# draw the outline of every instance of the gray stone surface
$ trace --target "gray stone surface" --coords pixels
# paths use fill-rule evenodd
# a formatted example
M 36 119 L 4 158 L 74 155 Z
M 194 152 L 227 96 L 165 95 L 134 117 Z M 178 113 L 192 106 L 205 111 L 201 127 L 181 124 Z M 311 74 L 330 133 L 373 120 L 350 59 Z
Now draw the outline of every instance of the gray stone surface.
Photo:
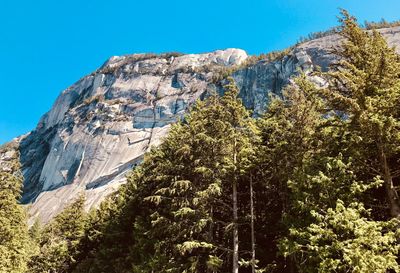
M 256 114 L 262 113 L 268 103 L 269 94 L 280 94 L 283 87 L 291 82 L 291 78 L 299 72 L 297 71 L 302 71 L 308 74 L 310 79 L 316 83 L 322 85 L 324 80 L 309 74 L 318 67 L 323 71 L 328 70 L 330 64 L 336 59 L 331 53 L 332 49 L 340 45 L 340 37 L 337 35 L 330 35 L 325 37 L 317 39 L 298 45 L 288 54 L 282 58 L 272 62 L 261 61 L 254 65 L 238 71 L 234 73 L 234 77 L 241 90 L 241 94 L 244 103 L 249 109 L 253 109 Z M 400 27 L 380 29 L 380 31 L 387 40 L 390 46 L 396 47 L 397 52 L 400 53 Z
M 138 54 L 111 58 L 97 71 L 83 78 L 62 93 L 57 99 L 50 111 L 42 117 L 36 129 L 26 136 L 18 139 L 23 173 L 25 178 L 22 202 L 29 205 L 29 212 L 32 220 L 38 217 L 45 223 L 59 212 L 80 193 L 85 193 L 88 208 L 98 205 L 101 200 L 125 181 L 125 174 L 141 161 L 145 152 L 152 146 L 158 144 L 168 131 L 171 124 L 177 121 L 198 98 L 208 91 L 214 70 L 241 64 L 248 57 L 244 50 L 237 49 L 226 49 L 204 54 L 177 55 L 166 55 Z M 7 157 L 9 151 L 2 157 Z
M 83 78 L 60 94 L 50 111 L 42 117 L 35 130 L 24 136 L 15 139 L 13 143 L 19 145 L 20 156 L 25 180 L 22 202 L 29 205 L 30 221 L 38 217 L 41 221 L 46 222 L 58 213 L 80 193 L 84 193 L 87 198 L 87 208 L 97 206 L 105 196 L 114 191 L 125 181 L 125 174 L 142 160 L 144 154 L 151 146 L 159 144 L 167 133 L 171 124 L 177 121 L 197 99 L 202 98 L 211 90 L 220 90 L 213 82 L 213 74 L 222 67 L 239 66 L 249 57 L 242 49 L 227 49 L 204 54 L 192 54 L 179 56 L 174 54 L 156 56 L 147 54 L 137 54 L 111 58 L 97 71 Z M 325 70 L 334 58 L 328 51 L 339 43 L 339 36 L 332 35 L 307 42 L 296 47 L 284 57 L 272 62 L 260 61 L 255 64 L 238 70 L 233 75 L 240 89 L 240 94 L 246 107 L 254 110 L 255 115 L 262 113 L 267 105 L 270 93 L 279 94 L 284 86 L 291 82 L 291 78 L 301 70 L 309 74 L 318 66 Z M 400 27 L 381 30 L 392 46 L 400 45 Z M 3 149 L 0 153 L 0 166 L 12 155 L 13 151 Z M 323 80 L 311 77 L 316 82 Z

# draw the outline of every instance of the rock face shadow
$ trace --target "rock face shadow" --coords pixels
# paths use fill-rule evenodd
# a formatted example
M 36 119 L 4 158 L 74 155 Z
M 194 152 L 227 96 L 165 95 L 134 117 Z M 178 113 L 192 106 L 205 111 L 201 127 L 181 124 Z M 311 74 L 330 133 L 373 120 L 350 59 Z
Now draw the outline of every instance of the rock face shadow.
M 51 128 L 43 132 L 37 131 L 35 130 L 21 140 L 19 145 L 20 161 L 22 168 L 24 178 L 22 198 L 21 199 L 21 203 L 25 204 L 34 202 L 43 189 L 43 185 L 40 181 L 41 171 L 51 148 L 51 141 L 56 133 L 55 129 Z

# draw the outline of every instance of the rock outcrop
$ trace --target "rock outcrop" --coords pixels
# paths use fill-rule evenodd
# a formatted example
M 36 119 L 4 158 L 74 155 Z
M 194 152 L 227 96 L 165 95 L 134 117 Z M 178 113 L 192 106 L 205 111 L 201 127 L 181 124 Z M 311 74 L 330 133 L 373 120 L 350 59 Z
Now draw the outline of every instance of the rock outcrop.
M 45 223 L 59 212 L 80 193 L 85 193 L 88 208 L 98 205 L 105 196 L 114 191 L 125 181 L 125 174 L 142 160 L 144 154 L 152 146 L 158 144 L 167 133 L 171 124 L 177 121 L 197 99 L 202 98 L 212 91 L 221 91 L 220 87 L 214 83 L 215 76 L 224 69 L 235 68 L 233 76 L 241 90 L 240 94 L 246 107 L 254 110 L 255 115 L 262 113 L 268 103 L 269 93 L 280 94 L 282 88 L 291 81 L 291 77 L 301 70 L 309 73 L 319 66 L 325 71 L 335 57 L 328 53 L 331 48 L 338 45 L 339 39 L 338 35 L 333 35 L 307 42 L 293 48 L 287 55 L 270 62 L 262 60 L 250 65 L 245 51 L 238 49 L 219 50 L 211 53 L 182 55 L 178 54 L 138 54 L 111 58 L 98 70 L 80 80 L 62 93 L 58 98 L 50 111 L 42 117 L 36 129 L 26 135 L 14 140 L 12 147 L 18 147 L 25 181 L 22 202 L 29 205 L 31 219 L 38 218 Z M 400 27 L 381 30 L 392 46 L 400 45 Z M 11 149 L 0 151 L 0 167 L 3 159 Z M 316 82 L 321 79 L 313 78 Z
M 237 49 L 228 49 L 205 54 L 192 54 L 188 55 L 172 54 L 155 55 L 151 54 L 138 54 L 111 58 L 97 71 L 83 78 L 66 90 L 58 97 L 51 110 L 42 117 L 36 129 L 27 135 L 18 139 L 22 169 L 25 180 L 22 202 L 30 205 L 29 210 L 32 219 L 39 217 L 45 223 L 81 193 L 85 193 L 88 207 L 96 206 L 108 194 L 115 190 L 125 179 L 125 174 L 141 161 L 145 152 L 153 145 L 157 145 L 166 134 L 171 124 L 177 121 L 196 100 L 207 93 L 212 86 L 213 71 L 239 65 L 247 59 L 245 51 Z
M 279 94 L 284 86 L 290 83 L 292 77 L 302 71 L 308 74 L 318 68 L 323 71 L 327 71 L 330 64 L 337 58 L 331 53 L 332 49 L 339 46 L 341 39 L 339 35 L 330 35 L 325 37 L 309 41 L 301 44 L 293 48 L 290 53 L 272 62 L 268 62 L 262 60 L 255 64 L 237 71 L 233 75 L 241 90 L 241 96 L 246 107 L 254 110 L 256 114 L 263 111 L 268 103 L 269 93 Z M 400 55 L 400 27 L 393 27 L 391 28 L 380 29 L 380 31 L 386 39 L 389 45 L 395 48 Z M 310 79 L 318 84 L 323 84 L 322 79 L 309 75 Z

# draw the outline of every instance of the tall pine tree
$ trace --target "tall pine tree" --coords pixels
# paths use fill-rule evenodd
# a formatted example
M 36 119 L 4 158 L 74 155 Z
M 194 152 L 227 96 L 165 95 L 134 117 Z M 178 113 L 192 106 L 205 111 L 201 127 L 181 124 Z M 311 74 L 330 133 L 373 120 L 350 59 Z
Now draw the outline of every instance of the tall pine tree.
M 145 198 L 160 208 L 152 215 L 154 226 L 154 234 L 161 237 L 158 248 L 165 254 L 169 248 L 174 258 L 180 266 L 185 263 L 190 272 L 205 272 L 209 270 L 213 272 L 225 272 L 230 263 L 233 272 L 237 272 L 239 267 L 239 227 L 244 218 L 240 216 L 242 210 L 239 207 L 239 193 L 244 191 L 243 185 L 248 179 L 247 174 L 253 154 L 252 142 L 256 141 L 257 131 L 250 116 L 237 97 L 239 92 L 231 78 L 225 88 L 225 94 L 221 97 L 213 95 L 204 102 L 198 102 L 184 122 L 175 126 L 159 150 L 152 153 L 152 160 L 158 164 L 156 172 L 145 179 L 158 182 L 153 195 Z
M 22 176 L 20 172 L 20 167 L 18 155 L 15 151 L 14 156 L 8 160 L 6 165 L 4 165 L 5 168 L 0 170 L 0 273 L 16 273 L 25 272 L 27 261 L 29 257 L 29 239 L 26 215 L 24 208 L 20 205 L 18 201 L 20 197 L 22 186 Z
M 398 183 L 400 172 L 397 162 L 400 155 L 400 110 L 399 106 L 400 96 L 400 58 L 395 49 L 388 46 L 386 41 L 379 32 L 375 30 L 368 32 L 360 28 L 355 18 L 343 10 L 341 19 L 342 25 L 339 33 L 344 39 L 343 45 L 335 50 L 335 54 L 339 56 L 339 62 L 331 68 L 334 70 L 324 75 L 329 79 L 329 87 L 326 91 L 326 97 L 332 107 L 343 122 L 343 131 L 347 134 L 350 141 L 348 146 L 349 154 L 356 160 L 360 167 L 359 174 L 364 173 L 364 180 L 373 180 L 377 175 L 382 179 L 389 211 L 392 217 L 400 217 L 400 201 L 396 187 Z
M 52 220 L 43 230 L 39 240 L 39 252 L 31 258 L 29 263 L 30 271 L 40 273 L 42 272 L 57 273 L 67 272 L 72 269 L 75 264 L 76 258 L 79 254 L 78 245 L 84 234 L 86 219 L 86 215 L 84 211 L 84 203 L 85 199 L 83 195 L 80 195 L 77 199 Z

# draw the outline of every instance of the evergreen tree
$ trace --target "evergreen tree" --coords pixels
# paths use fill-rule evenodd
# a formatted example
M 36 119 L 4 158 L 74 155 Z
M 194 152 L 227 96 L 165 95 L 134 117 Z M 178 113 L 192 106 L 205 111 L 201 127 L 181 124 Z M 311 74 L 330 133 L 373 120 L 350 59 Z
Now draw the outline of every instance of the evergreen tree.
M 53 273 L 58 273 L 67 272 L 75 265 L 75 260 L 79 253 L 77 247 L 84 234 L 86 215 L 84 211 L 84 205 L 85 199 L 83 195 L 80 195 L 76 200 L 52 220 L 52 222 L 45 227 L 40 237 L 39 244 L 40 250 L 38 254 L 32 257 L 29 265 L 30 271 L 40 273 L 44 272 Z
M 312 138 L 323 145 L 313 146 L 311 156 L 302 158 L 302 162 L 297 162 L 292 176 L 288 180 L 287 186 L 291 197 L 289 213 L 284 218 L 288 224 L 289 234 L 279 241 L 283 254 L 289 258 L 299 272 L 385 272 L 390 269 L 397 270 L 396 257 L 398 250 L 394 232 L 387 230 L 389 226 L 393 228 L 397 224 L 375 221 L 365 217 L 370 217 L 363 208 L 361 201 L 371 201 L 366 192 L 381 185 L 383 179 L 392 214 L 396 209 L 395 192 L 389 164 L 385 158 L 390 157 L 393 161 L 397 155 L 397 122 L 395 104 L 398 100 L 398 86 L 399 76 L 397 68 L 398 57 L 392 49 L 388 48 L 383 38 L 376 31 L 370 35 L 359 28 L 353 18 L 343 11 L 341 34 L 347 39 L 337 52 L 341 59 L 333 71 L 328 73 L 330 88 L 318 93 L 325 98 L 330 108 L 320 113 L 319 138 L 317 133 Z M 366 242 L 369 232 L 375 236 L 369 247 L 363 247 L 359 242 Z M 368 257 L 368 262 L 359 261 L 360 257 Z M 326 233 L 321 233 L 322 228 L 330 228 Z M 385 62 L 390 59 L 390 64 Z
M 392 217 L 400 217 L 400 202 L 396 187 L 399 177 L 400 171 L 396 163 L 399 157 L 400 137 L 400 109 L 398 105 L 400 97 L 400 58 L 394 48 L 390 48 L 385 40 L 378 31 L 367 32 L 358 26 L 356 19 L 343 10 L 341 20 L 342 24 L 339 34 L 345 39 L 342 45 L 335 52 L 340 58 L 338 63 L 332 67 L 333 71 L 325 74 L 329 81 L 329 87 L 326 91 L 326 98 L 342 122 L 342 130 L 349 140 L 347 147 L 348 156 L 352 156 L 359 166 L 358 174 L 363 176 L 366 181 L 374 180 L 376 176 L 382 178 L 389 210 Z
M 198 102 L 184 122 L 174 127 L 169 136 L 164 142 L 159 150 L 152 153 L 153 159 L 158 164 L 157 169 L 153 176 L 146 176 L 150 183 L 157 180 L 157 187 L 153 195 L 146 198 L 159 208 L 153 215 L 154 233 L 163 238 L 157 247 L 162 253 L 172 252 L 175 260 L 180 256 L 177 271 L 182 270 L 182 263 L 180 259 L 184 256 L 189 272 L 201 272 L 223 270 L 230 262 L 233 272 L 237 272 L 239 267 L 239 221 L 238 194 L 241 190 L 239 183 L 243 182 L 253 153 L 251 143 L 256 140 L 256 131 L 248 113 L 237 98 L 238 90 L 232 79 L 228 79 L 223 98 L 213 95 L 204 102 Z M 226 230 L 231 230 L 232 235 L 231 239 L 227 235 Z M 177 255 L 175 249 L 179 250 L 180 255 Z M 232 254 L 232 260 L 226 255 Z M 229 241 L 233 246 L 226 245 Z
M 389 222 L 382 221 L 382 222 L 370 220 L 368 211 L 359 203 L 353 203 L 346 207 L 343 201 L 338 200 L 336 206 L 328 209 L 324 212 L 311 211 L 314 221 L 303 230 L 295 229 L 290 229 L 290 235 L 299 239 L 293 241 L 287 240 L 283 242 L 286 251 L 290 252 L 301 253 L 298 257 L 301 259 L 299 268 L 299 272 L 311 272 L 332 273 L 342 272 L 367 273 L 371 272 L 384 273 L 393 270 L 397 273 L 400 269 L 397 261 L 400 246 L 397 241 L 398 240 L 396 232 L 399 222 L 394 220 Z
M 227 149 L 225 159 L 222 166 L 228 177 L 227 183 L 232 185 L 233 238 L 233 252 L 232 261 L 233 273 L 239 272 L 239 224 L 240 224 L 238 212 L 238 191 L 238 187 L 244 188 L 238 183 L 245 182 L 241 177 L 246 174 L 245 180 L 249 178 L 248 173 L 249 167 L 251 166 L 254 153 L 253 147 L 256 142 L 257 130 L 249 118 L 249 114 L 242 105 L 241 101 L 237 99 L 239 92 L 232 78 L 228 78 L 229 82 L 225 87 L 225 93 L 221 100 L 227 120 L 228 125 L 226 138 L 224 146 Z
M 257 131 L 252 119 L 237 98 L 238 90 L 231 79 L 229 80 L 223 97 L 212 95 L 203 102 L 199 101 L 184 120 L 172 127 L 168 136 L 158 148 L 154 148 L 145 158 L 141 166 L 128 175 L 128 183 L 101 205 L 100 209 L 90 214 L 87 230 L 79 245 L 79 252 L 84 254 L 78 256 L 79 264 L 73 272 L 225 272 L 239 267 L 238 235 L 240 231 L 239 226 L 246 224 L 248 198 L 248 171 L 251 165 L 253 153 L 253 144 L 257 139 Z M 232 222 L 234 207 L 237 207 L 237 220 Z M 233 198 L 236 186 L 236 204 Z M 235 254 L 236 266 L 232 266 Z M 237 252 L 232 251 L 236 245 Z
M 341 256 L 335 260 L 335 265 L 331 264 L 330 258 L 338 256 L 336 252 L 341 247 L 343 252 L 352 251 L 350 246 L 345 245 L 339 246 L 343 236 L 346 236 L 347 232 L 353 232 L 357 235 L 361 231 L 364 223 L 375 229 L 370 232 L 380 232 L 376 238 L 383 241 L 390 237 L 392 241 L 386 246 L 380 246 L 378 241 L 376 246 L 370 246 L 377 250 L 373 254 L 375 260 L 380 260 L 395 256 L 397 252 L 394 232 L 389 232 L 386 238 L 385 231 L 381 233 L 381 229 L 386 226 L 386 222 L 376 222 L 366 218 L 358 219 L 362 216 L 369 216 L 363 208 L 362 202 L 357 202 L 364 192 L 380 184 L 379 180 L 374 183 L 366 184 L 358 180 L 352 170 L 352 163 L 346 163 L 342 156 L 334 158 L 326 157 L 318 158 L 306 162 L 302 168 L 296 168 L 296 176 L 288 182 L 288 186 L 291 191 L 292 204 L 290 213 L 285 217 L 289 233 L 280 240 L 280 248 L 283 255 L 290 258 L 299 272 L 376 272 L 366 270 L 367 266 L 361 271 L 357 271 L 358 266 L 354 261 L 349 264 L 345 257 Z M 333 238 L 339 238 L 336 243 L 324 238 L 319 240 L 317 230 L 328 226 L 327 222 L 333 225 L 331 232 L 326 232 Z M 330 222 L 341 220 L 350 227 L 358 226 L 348 231 L 341 230 L 341 227 Z M 367 251 L 369 247 L 361 248 L 357 249 L 359 256 L 372 254 Z M 351 240 L 363 241 L 367 238 L 355 238 L 351 235 L 342 240 L 346 243 Z M 325 249 L 327 253 L 319 255 L 311 254 L 316 249 Z M 385 263 L 376 262 L 372 267 L 383 268 Z M 338 210 L 333 209 L 338 206 L 349 211 L 343 214 Z M 391 260 L 391 266 L 385 267 L 389 270 L 396 260 Z M 369 236 L 366 230 L 361 236 Z M 323 168 L 321 162 L 326 162 Z M 357 217 L 350 217 L 357 213 Z M 324 217 L 324 222 L 319 222 Z M 389 226 L 394 227 L 393 223 Z
M 325 106 L 317 88 L 307 80 L 305 75 L 300 75 L 295 81 L 295 85 L 287 87 L 283 92 L 282 98 L 276 97 L 272 99 L 267 112 L 259 121 L 262 139 L 262 143 L 258 157 L 258 169 L 257 178 L 264 182 L 263 196 L 258 197 L 263 203 L 257 205 L 268 210 L 268 213 L 261 221 L 264 225 L 264 232 L 267 236 L 258 240 L 264 244 L 262 248 L 271 250 L 266 254 L 268 267 L 278 264 L 277 270 L 283 271 L 294 263 L 290 261 L 286 262 L 277 260 L 277 252 L 278 238 L 285 235 L 285 231 L 296 219 L 300 219 L 298 208 L 294 209 L 293 204 L 297 197 L 293 195 L 288 183 L 298 176 L 297 170 L 302 170 L 303 164 L 321 154 L 324 146 L 322 143 L 326 130 L 324 126 L 325 121 L 322 117 L 326 112 Z
M 24 208 L 20 205 L 18 201 L 20 197 L 22 185 L 22 176 L 20 173 L 19 157 L 17 156 L 9 161 L 4 169 L 0 170 L 0 273 L 14 273 L 25 272 L 29 253 L 29 241 L 26 214 Z
M 141 168 L 138 168 L 127 175 L 128 183 L 120 187 L 118 191 L 110 196 L 102 202 L 99 208 L 91 211 L 87 217 L 85 232 L 77 247 L 76 265 L 68 272 L 84 273 L 107 273 L 116 272 L 120 273 L 127 272 L 151 272 L 153 263 L 151 261 L 154 254 L 153 247 L 154 243 L 147 233 L 151 226 L 148 220 L 151 213 L 142 198 L 147 195 L 148 186 L 140 183 L 142 175 Z M 142 165 L 146 165 L 146 160 Z
M 259 123 L 262 132 L 263 146 L 260 157 L 262 157 L 265 171 L 264 176 L 271 177 L 267 183 L 275 183 L 279 190 L 283 213 L 287 212 L 289 204 L 289 200 L 287 182 L 291 179 L 294 174 L 295 168 L 301 165 L 306 159 L 311 158 L 317 153 L 321 142 L 323 124 L 326 122 L 321 118 L 326 112 L 325 105 L 320 95 L 318 90 L 313 83 L 309 82 L 304 74 L 293 80 L 295 85 L 287 87 L 283 92 L 283 98 L 277 97 L 273 98 L 266 113 Z

